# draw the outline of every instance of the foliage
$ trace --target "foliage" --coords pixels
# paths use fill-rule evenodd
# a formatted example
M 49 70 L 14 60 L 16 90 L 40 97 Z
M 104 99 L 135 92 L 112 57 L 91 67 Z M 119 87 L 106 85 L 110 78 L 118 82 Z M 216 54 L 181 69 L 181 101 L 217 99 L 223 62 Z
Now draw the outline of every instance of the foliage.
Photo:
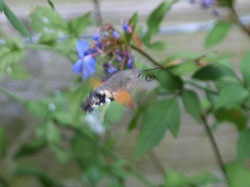
M 157 88 L 152 91 L 152 95 L 135 107 L 127 130 L 139 132 L 134 152 L 135 161 L 139 160 L 147 153 L 153 150 L 164 138 L 168 130 L 177 139 L 182 122 L 182 108 L 198 123 L 204 126 L 214 147 L 213 137 L 207 119 L 212 119 L 214 124 L 231 123 L 235 125 L 239 135 L 237 147 L 237 160 L 226 164 L 219 160 L 218 164 L 224 173 L 229 184 L 234 187 L 250 186 L 249 169 L 244 167 L 244 162 L 250 158 L 250 130 L 248 126 L 250 105 L 250 52 L 246 52 L 240 63 L 240 76 L 236 72 L 227 56 L 216 54 L 208 54 L 202 55 L 185 52 L 178 52 L 171 55 L 166 59 L 154 59 L 142 48 L 146 46 L 148 50 L 165 49 L 166 44 L 160 41 L 152 42 L 154 37 L 159 31 L 165 16 L 177 0 L 164 1 L 157 6 L 150 14 L 147 19 L 147 28 L 145 32 L 141 32 L 137 13 L 133 14 L 129 20 L 124 22 L 120 31 L 110 24 L 104 25 L 101 29 L 100 35 L 95 35 L 91 45 L 86 41 L 86 49 L 79 45 L 83 43 L 80 39 L 92 22 L 90 12 L 70 20 L 65 20 L 57 11 L 52 1 L 48 0 L 49 7 L 37 7 L 30 13 L 28 25 L 31 31 L 39 35 L 38 39 L 31 38 L 30 31 L 15 15 L 3 0 L 0 0 L 0 9 L 17 31 L 28 38 L 24 40 L 17 37 L 7 38 L 0 45 L 0 74 L 2 78 L 8 75 L 19 79 L 27 77 L 20 62 L 27 50 L 45 50 L 57 52 L 65 57 L 72 63 L 76 62 L 72 69 L 82 73 L 83 68 L 90 68 L 91 73 L 84 77 L 84 81 L 77 76 L 66 89 L 54 91 L 41 98 L 33 100 L 25 99 L 1 87 L 0 92 L 23 105 L 31 116 L 39 122 L 32 136 L 27 142 L 23 142 L 13 153 L 9 151 L 8 138 L 8 128 L 0 127 L 0 161 L 13 162 L 11 169 L 0 171 L 0 186 L 6 186 L 17 178 L 27 176 L 35 177 L 44 186 L 66 186 L 63 179 L 57 179 L 37 163 L 29 162 L 29 158 L 34 158 L 44 151 L 48 151 L 52 154 L 59 164 L 76 164 L 79 171 L 73 179 L 82 185 L 96 186 L 108 183 L 107 186 L 126 186 L 126 182 L 129 177 L 134 177 L 146 186 L 158 186 L 147 179 L 138 172 L 134 165 L 124 159 L 114 151 L 117 145 L 117 139 L 111 135 L 112 128 L 115 123 L 121 123 L 127 113 L 124 107 L 115 101 L 98 108 L 91 113 L 82 113 L 81 108 L 82 100 L 89 95 L 95 82 L 96 75 L 102 73 L 107 76 L 121 70 L 148 66 L 148 64 L 138 61 L 134 52 L 138 52 L 157 67 L 147 71 L 142 76 L 146 78 L 153 78 L 157 83 Z M 171 169 L 166 169 L 164 181 L 159 185 L 168 187 L 181 186 L 204 186 L 216 183 L 223 183 L 223 178 L 219 179 L 210 173 L 202 173 L 195 176 L 188 176 Z M 223 19 L 219 18 L 205 39 L 205 47 L 212 47 L 223 41 L 233 25 L 240 25 L 249 35 L 250 31 L 241 23 L 237 23 L 238 19 Z M 219 0 L 216 5 L 225 9 L 230 9 L 234 14 L 234 2 L 230 0 Z M 83 66 L 86 62 L 90 63 L 89 58 L 94 59 L 95 66 Z M 18 165 L 23 159 L 29 163 L 25 165 Z M 77 59 L 82 62 L 75 70 Z M 220 158 L 218 151 L 215 155 Z M 95 72 L 94 77 L 90 77 Z

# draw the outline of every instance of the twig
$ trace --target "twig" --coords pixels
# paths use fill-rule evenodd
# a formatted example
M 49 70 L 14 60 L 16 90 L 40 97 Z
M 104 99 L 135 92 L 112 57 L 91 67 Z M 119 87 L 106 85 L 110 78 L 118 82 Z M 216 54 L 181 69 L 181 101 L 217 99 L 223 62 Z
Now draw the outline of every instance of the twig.
M 208 136 L 212 147 L 214 151 L 216 158 L 218 164 L 222 172 L 225 177 L 228 183 L 228 177 L 226 173 L 225 167 L 223 162 L 222 157 L 221 155 L 217 144 L 211 130 L 207 122 L 206 114 L 205 116 L 204 113 L 201 117 L 201 119 L 202 121 Z
M 151 159 L 154 164 L 156 168 L 163 177 L 164 179 L 165 175 L 165 170 L 163 166 L 157 156 L 154 152 L 155 151 L 151 151 L 149 154 L 150 159 Z
M 96 22 L 97 26 L 102 26 L 103 25 L 102 16 L 100 8 L 100 0 L 93 0 L 94 4 L 94 8 L 95 12 Z
M 239 16 L 235 8 L 233 6 L 231 7 L 230 8 L 230 9 L 232 13 L 233 17 L 234 16 L 237 23 L 248 36 L 250 37 L 250 30 L 247 26 L 243 24 L 239 18 Z
M 131 48 L 138 52 L 154 64 L 154 65 L 159 66 L 159 67 L 164 69 L 164 67 L 152 57 L 147 53 L 143 50 L 132 44 L 131 45 L 130 44 Z

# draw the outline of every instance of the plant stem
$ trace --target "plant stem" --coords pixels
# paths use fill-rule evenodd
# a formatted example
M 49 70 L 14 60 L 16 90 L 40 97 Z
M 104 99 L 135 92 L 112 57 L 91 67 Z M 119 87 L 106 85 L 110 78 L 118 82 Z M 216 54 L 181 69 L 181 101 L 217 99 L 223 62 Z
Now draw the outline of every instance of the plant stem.
M 0 87 L 0 93 L 1 93 L 18 102 L 22 104 L 26 104 L 27 102 L 25 99 L 17 95 L 2 87 Z
M 222 157 L 219 150 L 218 146 L 215 139 L 209 126 L 207 122 L 207 118 L 206 115 L 203 114 L 201 117 L 201 119 L 202 121 L 208 136 L 212 147 L 216 157 L 217 162 L 228 184 L 228 177 L 226 173 L 225 167 L 223 162 Z
M 250 30 L 247 26 L 243 24 L 239 18 L 239 16 L 234 6 L 233 6 L 231 7 L 230 8 L 230 9 L 232 13 L 232 14 L 235 18 L 236 22 L 246 34 L 250 37 Z
M 165 170 L 163 166 L 157 156 L 154 151 L 151 151 L 149 154 L 150 159 L 151 159 L 154 164 L 156 168 L 163 177 L 164 179 L 165 175 Z
M 156 60 L 143 50 L 132 44 L 131 45 L 130 44 L 131 48 L 138 52 L 146 58 L 155 65 L 160 67 L 164 69 L 164 67 L 162 67 L 162 65 L 158 62 Z
M 76 59 L 72 57 L 72 56 L 65 53 L 60 49 L 58 48 L 45 45 L 39 44 L 27 44 L 26 47 L 27 49 L 38 50 L 42 50 L 55 51 L 62 54 L 66 56 L 70 61 L 75 62 Z
M 93 0 L 94 4 L 95 13 L 96 21 L 97 26 L 102 26 L 103 25 L 102 16 L 100 8 L 100 0 Z

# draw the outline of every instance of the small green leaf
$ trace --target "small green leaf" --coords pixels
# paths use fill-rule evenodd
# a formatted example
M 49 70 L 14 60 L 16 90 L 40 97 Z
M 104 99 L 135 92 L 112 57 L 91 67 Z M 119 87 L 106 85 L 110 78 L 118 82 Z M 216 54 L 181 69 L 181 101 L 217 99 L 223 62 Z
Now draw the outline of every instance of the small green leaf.
M 50 8 L 44 7 L 38 7 L 30 14 L 29 19 L 29 21 L 32 28 L 33 29 L 38 32 L 41 33 L 45 33 L 56 34 L 57 36 L 61 34 L 68 34 L 69 30 L 68 31 L 68 26 L 66 22 L 61 16 L 58 12 L 54 11 Z
M 169 71 L 165 70 L 158 70 L 154 72 L 153 73 L 151 72 L 150 71 L 149 75 L 153 75 L 159 82 L 162 86 L 168 90 L 174 90 L 181 89 L 183 85 L 183 82 L 180 77 L 177 76 L 173 74 Z
M 173 136 L 177 137 L 179 132 L 180 124 L 180 111 L 179 104 L 177 99 L 175 99 L 172 104 L 171 108 L 169 108 L 166 118 L 167 118 L 171 121 L 168 126 L 168 127 L 170 131 L 173 135 Z
M 209 33 L 206 39 L 205 44 L 206 47 L 210 47 L 217 44 L 223 40 L 226 36 L 231 28 L 232 24 L 232 23 L 220 20 L 221 21 L 217 21 L 215 25 L 214 25 L 212 29 Z
M 4 8 L 4 4 L 3 0 L 0 0 L 0 12 L 2 12 Z
M 72 153 L 68 150 L 60 146 L 54 144 L 50 144 L 49 146 L 51 151 L 54 153 L 58 161 L 62 163 L 66 163 L 67 162 L 71 159 L 72 159 Z
M 171 0 L 169 1 L 165 1 L 158 5 L 152 12 L 149 16 L 147 20 L 147 28 L 148 28 L 146 33 L 144 37 L 143 36 L 143 41 L 146 43 L 150 43 L 151 37 L 159 32 L 160 25 L 165 15 L 171 8 L 174 3 L 178 1 L 176 0 Z
M 189 74 L 193 73 L 199 69 L 200 69 L 200 66 L 196 63 L 193 61 L 188 60 L 188 61 L 182 63 L 178 65 L 175 65 L 169 69 L 169 71 L 178 76 L 191 75 Z
M 141 117 L 142 113 L 145 109 L 138 107 L 139 108 L 135 108 L 137 109 L 135 110 L 131 119 L 128 126 L 128 131 L 133 131 L 131 130 L 135 129 L 138 124 L 138 122 Z
M 191 186 L 206 186 L 206 184 L 210 184 L 218 182 L 218 178 L 215 176 L 209 173 L 202 173 L 196 176 L 185 177 L 184 175 L 173 170 L 168 170 L 166 176 L 164 186 L 167 187 L 174 187 Z
M 54 3 L 50 0 L 47 0 L 47 1 L 49 5 L 52 10 L 56 10 L 55 9 Z
M 53 116 L 57 122 L 58 121 L 60 124 L 67 125 L 71 125 L 73 124 L 73 120 L 71 114 L 70 115 L 69 111 L 65 110 L 61 110 L 54 112 Z
M 45 118 L 48 114 L 49 116 L 50 111 L 49 110 L 48 101 L 42 100 L 36 100 L 32 101 L 28 102 L 28 103 L 27 107 L 30 112 L 35 116 L 39 117 L 40 118 Z
M 23 35 L 27 37 L 31 37 L 29 30 L 27 28 L 16 16 L 3 1 L 0 4 L 2 7 L 3 11 L 5 15 L 8 19 L 12 25 L 18 31 Z
M 128 23 L 131 24 L 132 24 L 132 25 L 135 30 L 138 20 L 138 14 L 139 13 L 135 12 L 130 19 Z
M 124 107 L 120 104 L 117 102 L 113 102 L 111 103 L 110 103 L 107 110 L 105 114 L 105 122 L 109 124 L 111 124 L 117 122 L 122 116 L 124 111 Z
M 243 161 L 241 160 L 249 159 L 250 157 L 250 129 L 247 129 L 242 132 L 241 133 L 239 138 L 238 141 L 237 152 L 238 150 L 238 160 Z
M 161 100 L 156 102 L 147 108 L 147 110 L 143 113 L 143 117 L 142 126 L 136 145 L 135 154 L 135 159 L 139 160 L 138 159 L 155 146 L 162 140 L 168 127 L 171 126 L 172 130 L 177 134 L 179 127 L 179 121 L 180 123 L 179 114 L 179 110 L 177 100 L 177 98 L 175 98 L 171 99 Z
M 194 74 L 192 77 L 200 80 L 204 80 L 206 81 L 213 80 L 217 80 L 226 77 L 231 77 L 235 78 L 235 73 L 229 68 L 223 65 L 216 65 L 212 64 L 214 65 L 208 65 L 200 69 L 196 72 Z
M 79 132 L 74 137 L 72 141 L 72 150 L 75 157 L 78 162 L 78 163 L 81 168 L 86 170 L 87 169 L 96 165 L 100 164 L 100 157 L 101 155 L 99 151 L 100 151 L 95 143 L 91 141 L 87 137 L 83 136 L 83 134 Z
M 183 90 L 181 94 L 182 94 L 182 100 L 185 108 L 188 113 L 193 116 L 194 119 L 197 120 L 198 123 L 200 123 L 201 119 L 201 107 L 200 103 L 199 98 L 195 92 L 191 90 Z
M 250 88 L 250 52 L 247 52 L 242 59 L 240 65 L 240 69 L 244 79 L 244 83 L 246 87 Z
M 19 167 L 18 165 L 14 173 L 14 176 L 32 176 L 37 178 L 44 187 L 58 187 L 62 186 L 58 181 L 53 178 L 48 174 L 47 175 L 47 171 L 42 171 L 30 165 L 20 165 Z
M 79 17 L 75 18 L 69 22 L 69 27 L 71 31 L 72 32 L 77 36 L 75 37 L 80 37 L 85 31 L 87 27 L 90 23 L 90 12 L 87 13 Z
M 223 121 L 230 122 L 236 125 L 237 129 L 240 131 L 244 130 L 246 128 L 248 119 L 248 115 L 239 107 L 235 107 L 233 108 L 220 108 L 214 112 L 214 114 L 217 120 L 221 121 L 219 122 L 225 122 Z
M 44 148 L 46 147 L 46 141 L 45 143 L 44 139 L 35 139 L 28 143 L 24 144 L 19 148 L 15 154 L 14 158 L 17 159 L 18 159 L 24 156 L 32 155 L 39 152 L 40 151 Z
M 245 187 L 250 186 L 250 173 L 249 169 L 248 169 L 244 167 L 239 163 L 231 163 L 226 165 L 226 172 L 229 179 L 229 183 L 230 187 Z
M 62 136 L 61 138 L 61 133 L 59 129 L 57 127 L 52 121 L 48 121 L 47 123 L 40 125 L 36 132 L 37 137 L 43 139 L 44 139 L 50 144 L 59 144 L 61 140 Z
M 7 150 L 7 141 L 6 132 L 4 128 L 0 128 L 0 156 L 1 154 L 0 158 L 4 158 L 6 154 Z
M 243 86 L 238 83 L 231 82 L 229 83 L 224 83 L 224 84 L 220 91 L 219 96 L 215 105 L 216 110 L 217 109 L 221 107 L 223 107 L 228 108 L 236 105 L 241 103 L 242 102 L 247 98 L 249 94 L 248 90 L 243 87 Z

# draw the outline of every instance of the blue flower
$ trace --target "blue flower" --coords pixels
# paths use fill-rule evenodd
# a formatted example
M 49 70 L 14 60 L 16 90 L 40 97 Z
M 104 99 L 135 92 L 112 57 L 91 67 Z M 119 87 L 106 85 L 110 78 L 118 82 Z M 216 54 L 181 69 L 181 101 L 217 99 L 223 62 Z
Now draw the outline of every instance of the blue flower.
M 113 67 L 115 66 L 110 65 L 108 69 L 108 73 L 111 74 L 115 74 L 113 73 L 117 72 L 117 68 Z
M 89 77 L 93 75 L 95 71 L 96 63 L 96 59 L 93 57 L 90 49 L 88 49 L 89 45 L 89 43 L 85 41 L 78 40 L 77 44 L 76 45 L 76 49 L 78 53 L 79 58 L 75 63 L 72 69 L 73 71 L 74 72 L 78 74 L 83 74 L 83 78 L 84 80 Z
M 115 39 L 119 39 L 120 37 L 119 33 L 117 31 L 113 31 L 112 35 Z
M 93 35 L 93 39 L 96 41 L 99 41 L 101 37 L 102 36 L 98 33 Z
M 123 25 L 122 25 L 125 32 L 130 34 L 131 32 L 132 34 L 132 29 L 130 25 L 127 23 L 123 23 Z
M 128 69 L 132 69 L 133 68 L 134 58 L 132 57 L 130 57 L 127 62 L 127 67 Z

